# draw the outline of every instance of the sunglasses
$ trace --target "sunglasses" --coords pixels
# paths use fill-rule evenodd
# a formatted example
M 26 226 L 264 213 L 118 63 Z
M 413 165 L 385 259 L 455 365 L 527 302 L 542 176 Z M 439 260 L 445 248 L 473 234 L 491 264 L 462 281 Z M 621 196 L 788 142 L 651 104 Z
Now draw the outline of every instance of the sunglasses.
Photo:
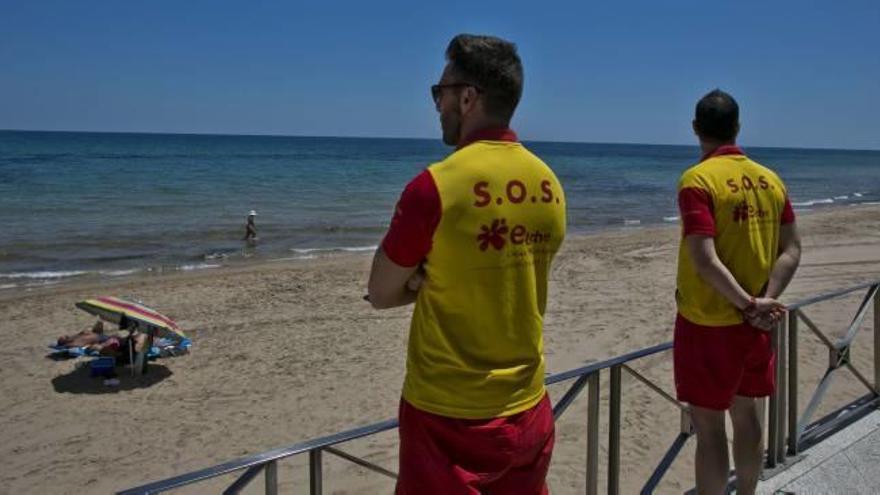
M 438 104 L 440 99 L 442 90 L 448 88 L 472 87 L 479 93 L 484 92 L 480 87 L 473 84 L 467 83 L 461 83 L 438 84 L 432 85 L 430 89 L 432 98 L 435 104 Z

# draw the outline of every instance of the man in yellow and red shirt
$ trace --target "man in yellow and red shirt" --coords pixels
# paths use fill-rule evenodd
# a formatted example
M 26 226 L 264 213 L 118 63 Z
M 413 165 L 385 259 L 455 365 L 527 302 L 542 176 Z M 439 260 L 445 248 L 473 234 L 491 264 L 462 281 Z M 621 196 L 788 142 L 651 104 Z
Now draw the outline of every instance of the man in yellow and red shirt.
M 415 303 L 409 335 L 406 376 L 399 410 L 400 459 L 397 494 L 547 493 L 545 480 L 554 441 L 552 409 L 544 387 L 544 364 L 542 330 L 550 265 L 565 235 L 565 204 L 563 190 L 553 171 L 522 145 L 508 125 L 522 92 L 522 66 L 513 44 L 495 37 L 460 35 L 451 40 L 446 52 L 447 64 L 432 94 L 440 118 L 444 142 L 457 148 L 450 156 L 426 169 L 407 185 L 398 203 L 390 227 L 374 259 L 369 282 L 369 300 L 377 309 Z
M 698 493 L 725 494 L 729 467 L 725 414 L 729 409 L 734 431 L 734 457 L 737 479 L 737 493 L 753 494 L 761 468 L 761 429 L 755 398 L 771 395 L 775 386 L 774 365 L 775 357 L 769 332 L 785 310 L 776 300 L 792 278 L 800 260 L 800 242 L 785 185 L 773 171 L 749 159 L 735 143 L 739 128 L 739 107 L 731 95 L 715 89 L 697 103 L 693 126 L 703 153 L 702 161 L 684 172 L 679 182 L 678 197 L 683 233 L 679 254 L 676 298 L 678 309 L 674 340 L 674 371 L 678 399 L 688 403 L 697 437 L 696 482 Z

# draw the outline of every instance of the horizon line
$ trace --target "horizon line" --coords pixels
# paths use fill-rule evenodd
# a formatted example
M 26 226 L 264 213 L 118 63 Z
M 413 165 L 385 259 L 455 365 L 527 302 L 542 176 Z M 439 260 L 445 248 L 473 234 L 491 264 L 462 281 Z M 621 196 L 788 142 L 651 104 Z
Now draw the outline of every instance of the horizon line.
M 0 132 L 64 133 L 103 134 L 135 134 L 181 136 L 230 137 L 259 137 L 282 138 L 365 139 L 428 140 L 435 140 L 440 141 L 441 137 L 389 136 L 373 136 L 353 135 L 349 136 L 282 134 L 194 132 L 144 131 L 113 131 L 41 129 L 22 129 L 0 128 Z M 699 147 L 698 143 L 686 144 L 627 142 L 602 142 L 531 139 L 525 139 L 523 142 L 544 143 L 603 145 L 656 146 L 681 147 Z M 787 149 L 833 151 L 875 152 L 880 152 L 880 148 L 851 148 L 815 147 L 749 145 L 739 144 L 745 148 L 772 149 Z

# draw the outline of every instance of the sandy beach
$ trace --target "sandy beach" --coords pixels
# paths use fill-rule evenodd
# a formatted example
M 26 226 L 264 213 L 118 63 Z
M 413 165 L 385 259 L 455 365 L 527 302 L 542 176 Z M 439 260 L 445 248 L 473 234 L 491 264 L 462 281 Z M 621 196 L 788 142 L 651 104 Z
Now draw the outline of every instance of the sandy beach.
M 403 375 L 409 307 L 379 313 L 362 301 L 371 255 L 362 253 L 305 260 L 237 266 L 176 275 L 133 277 L 109 284 L 79 284 L 30 292 L 0 294 L 0 329 L 7 348 L 0 369 L 0 493 L 107 493 L 395 416 Z M 628 228 L 568 238 L 554 266 L 545 329 L 548 372 L 555 373 L 671 339 L 678 226 Z M 72 305 L 80 299 L 102 294 L 133 296 L 176 319 L 194 339 L 192 354 L 153 362 L 147 375 L 135 379 L 123 374 L 119 388 L 106 387 L 70 361 L 46 360 L 47 345 L 61 334 L 82 330 L 94 320 Z M 801 268 L 783 300 L 793 301 L 831 289 L 880 278 L 880 205 L 830 209 L 798 216 L 805 249 Z M 678 410 L 649 388 L 624 377 L 621 492 L 634 494 L 642 485 L 679 430 Z M 582 493 L 584 484 L 586 396 L 578 400 L 558 423 L 557 445 L 549 479 L 553 493 Z M 325 493 L 344 494 L 390 493 L 393 481 L 331 457 L 325 461 Z M 806 310 L 812 320 L 831 335 L 841 336 L 864 294 L 860 293 Z M 801 334 L 802 409 L 827 364 L 827 350 L 805 331 Z M 343 445 L 344 449 L 396 471 L 396 431 Z M 692 486 L 692 441 L 662 483 L 660 493 L 679 493 Z M 639 371 L 673 394 L 670 352 L 632 364 Z M 831 410 L 866 392 L 860 382 L 849 376 L 834 383 L 819 413 Z M 278 474 L 282 492 L 308 486 L 304 457 L 282 461 Z M 852 354 L 856 366 L 871 377 L 873 325 L 868 317 Z M 181 493 L 216 493 L 228 485 L 234 476 L 183 489 Z M 564 394 L 563 385 L 549 390 L 554 401 Z M 601 455 L 605 455 L 607 435 L 603 425 Z M 607 397 L 607 374 L 603 375 L 603 399 Z M 250 490 L 259 493 L 261 479 Z

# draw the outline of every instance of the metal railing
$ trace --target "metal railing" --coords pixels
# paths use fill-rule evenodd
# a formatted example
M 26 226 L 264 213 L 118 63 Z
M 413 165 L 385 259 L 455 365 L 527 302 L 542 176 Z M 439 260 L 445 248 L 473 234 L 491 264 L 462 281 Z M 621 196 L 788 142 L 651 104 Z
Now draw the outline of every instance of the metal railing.
M 770 397 L 767 460 L 767 468 L 774 468 L 779 464 L 785 464 L 786 458 L 797 457 L 800 451 L 811 446 L 880 406 L 880 281 L 873 281 L 811 298 L 788 305 L 789 311 L 786 320 L 781 323 L 774 336 L 777 347 L 777 392 Z M 799 416 L 798 395 L 799 376 L 798 372 L 799 326 L 803 322 L 829 351 L 828 365 L 805 409 Z M 804 308 L 819 302 L 840 298 L 864 289 L 865 294 L 843 337 L 832 341 L 807 315 Z M 809 423 L 829 388 L 833 377 L 845 369 L 867 388 L 868 394 L 832 414 L 813 423 Z M 874 313 L 873 359 L 874 369 L 873 384 L 855 366 L 851 359 L 853 343 L 871 306 Z
M 777 391 L 769 399 L 766 463 L 769 472 L 785 464 L 787 456 L 793 456 L 875 409 L 880 401 L 880 280 L 827 293 L 788 305 L 788 318 L 775 329 L 773 337 L 777 352 Z M 586 494 L 598 494 L 600 395 L 600 375 L 607 369 L 609 375 L 607 473 L 607 494 L 618 494 L 620 489 L 620 451 L 622 376 L 625 372 L 680 409 L 681 430 L 641 489 L 642 494 L 652 494 L 693 433 L 687 407 L 662 388 L 632 368 L 629 363 L 672 349 L 672 343 L 665 343 L 546 377 L 545 384 L 550 385 L 575 380 L 553 407 L 554 419 L 558 419 L 587 387 Z M 237 480 L 222 493 L 230 495 L 236 494 L 263 473 L 266 495 L 276 495 L 278 490 L 278 460 L 308 453 L 310 494 L 322 494 L 323 453 L 330 454 L 391 478 L 397 478 L 394 472 L 337 448 L 340 444 L 397 428 L 396 419 L 381 422 L 258 454 L 119 492 L 120 495 L 155 494 L 244 470 Z M 830 350 L 829 366 L 803 414 L 798 418 L 797 403 L 798 357 L 798 321 L 804 322 Z M 827 338 L 806 315 L 803 308 L 813 304 L 838 298 L 866 288 L 866 294 L 844 337 L 834 342 Z M 844 368 L 848 369 L 870 390 L 869 394 L 817 422 L 808 424 L 827 390 L 832 376 Z M 874 383 L 870 383 L 853 365 L 850 359 L 850 347 L 864 319 L 872 299 L 874 310 Z

